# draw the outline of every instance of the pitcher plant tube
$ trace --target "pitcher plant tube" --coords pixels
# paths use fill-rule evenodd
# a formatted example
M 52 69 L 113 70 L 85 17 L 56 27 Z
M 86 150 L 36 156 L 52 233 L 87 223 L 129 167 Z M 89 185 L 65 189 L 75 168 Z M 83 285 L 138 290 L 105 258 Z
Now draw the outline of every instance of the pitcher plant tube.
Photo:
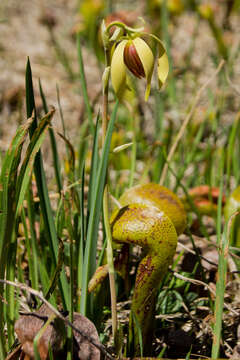
M 186 213 L 183 204 L 173 192 L 166 188 L 157 184 L 151 183 L 148 184 L 135 186 L 129 189 L 119 199 L 122 208 L 114 210 L 110 220 L 113 241 L 117 243 L 137 245 L 143 248 L 144 255 L 138 267 L 137 272 L 131 306 L 127 356 L 151 355 L 152 340 L 154 329 L 154 315 L 157 292 L 160 284 L 168 269 L 168 267 L 172 262 L 176 250 L 177 240 L 177 236 L 183 232 L 186 226 Z M 107 272 L 107 267 L 103 266 L 98 269 L 90 283 L 91 291 L 102 282 Z M 139 332 L 141 333 L 141 339 L 140 341 Z

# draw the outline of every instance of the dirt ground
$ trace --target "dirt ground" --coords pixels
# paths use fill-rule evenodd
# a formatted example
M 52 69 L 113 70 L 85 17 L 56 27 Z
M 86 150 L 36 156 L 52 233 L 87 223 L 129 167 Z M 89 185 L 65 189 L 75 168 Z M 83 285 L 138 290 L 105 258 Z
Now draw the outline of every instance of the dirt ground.
M 55 106 L 58 110 L 56 89 L 57 84 L 60 90 L 61 103 L 68 135 L 71 141 L 75 141 L 77 136 L 81 118 L 83 114 L 83 103 L 79 82 L 69 80 L 68 74 L 58 59 L 47 28 L 41 20 L 45 14 L 53 14 L 57 22 L 53 32 L 57 40 L 65 50 L 74 73 L 78 73 L 76 42 L 72 35 L 73 29 L 79 19 L 76 0 L 32 0 L 1 0 L 0 5 L 0 102 L 1 106 L 0 117 L 0 149 L 6 150 L 19 122 L 25 120 L 25 110 L 16 107 L 12 112 L 11 101 L 11 96 L 20 89 L 24 90 L 24 81 L 26 63 L 28 55 L 31 61 L 37 104 L 41 103 L 39 96 L 38 79 L 41 79 L 42 85 L 49 104 Z M 169 29 L 172 42 L 173 69 L 179 69 L 184 66 L 185 56 L 191 44 L 193 32 L 197 32 L 197 39 L 190 65 L 196 70 L 201 71 L 201 75 L 198 80 L 200 85 L 207 79 L 214 69 L 210 58 L 209 49 L 214 52 L 215 43 L 206 23 L 201 22 L 197 28 L 195 18 L 187 12 L 174 20 L 174 24 Z M 101 92 L 101 74 L 95 58 L 91 51 L 83 47 L 83 53 L 86 75 L 90 97 L 94 99 Z M 237 48 L 239 44 L 240 23 L 237 16 L 231 16 L 232 27 L 231 32 L 225 34 L 228 46 Z M 190 74 L 184 91 L 193 94 L 197 91 L 195 78 Z M 54 128 L 61 131 L 61 124 L 58 111 L 57 111 L 53 121 Z M 177 116 L 172 109 L 170 116 L 176 116 L 175 120 L 180 121 L 186 110 L 186 103 L 181 114 Z M 115 2 L 114 9 L 127 8 L 127 4 L 123 2 Z M 141 12 L 144 6 L 139 6 L 138 15 L 143 15 Z M 240 74 L 240 65 L 236 65 Z M 218 20 L 221 21 L 221 13 Z
M 37 106 L 41 108 L 38 82 L 40 78 L 48 104 L 53 106 L 57 109 L 52 122 L 53 130 L 62 132 L 62 126 L 59 114 L 56 86 L 58 85 L 60 93 L 60 100 L 65 122 L 67 136 L 72 144 L 78 144 L 80 126 L 85 116 L 80 81 L 76 78 L 78 73 L 78 66 L 76 40 L 73 35 L 73 30 L 80 19 L 76 0 L 32 0 L 0 0 L 0 150 L 4 153 L 9 145 L 18 125 L 26 120 L 24 86 L 25 88 L 25 70 L 27 57 L 30 58 L 32 69 L 36 101 Z M 173 71 L 180 71 L 186 67 L 186 55 L 193 44 L 192 40 L 194 33 L 196 37 L 193 53 L 190 63 L 191 68 L 183 83 L 181 75 L 177 75 L 177 92 L 186 94 L 186 101 L 180 103 L 177 108 L 165 109 L 165 118 L 173 122 L 177 127 L 181 124 L 198 89 L 209 77 L 213 72 L 214 66 L 210 55 L 216 51 L 216 45 L 208 26 L 206 22 L 196 23 L 195 15 L 185 11 L 181 16 L 175 17 L 169 27 L 172 45 Z M 83 38 L 83 45 L 82 50 L 89 95 L 92 100 L 97 99 L 101 102 L 101 81 L 102 67 L 97 61 L 91 49 L 86 47 L 86 43 Z M 49 14 L 55 18 L 54 37 L 66 54 L 75 77 L 75 81 L 71 80 L 65 68 L 58 59 L 48 28 L 43 23 L 43 19 Z M 240 41 L 240 23 L 237 15 L 232 15 L 231 20 L 231 31 L 225 33 L 226 43 L 234 49 L 238 48 Z M 134 2 L 118 1 L 113 3 L 113 10 L 133 9 L 137 16 L 144 16 L 145 1 L 138 1 L 139 7 L 134 6 Z M 154 103 L 152 98 L 147 105 L 143 103 L 144 118 L 147 125 L 144 130 L 148 136 L 154 131 L 154 122 L 149 106 Z M 50 179 L 52 174 L 51 160 L 48 155 L 49 139 L 45 139 L 43 150 L 46 169 Z M 196 117 L 203 118 L 208 102 L 207 91 L 201 99 L 201 105 L 196 112 Z M 57 141 L 61 158 L 65 158 L 65 146 L 61 146 L 63 141 L 59 137 Z M 231 121 L 233 113 L 230 111 L 224 115 L 223 121 Z M 235 63 L 236 73 L 240 74 L 240 63 Z M 222 22 L 222 13 L 219 12 L 218 22 Z M 144 90 L 145 82 L 140 82 L 140 86 Z M 231 97 L 232 89 L 226 89 Z M 100 106 L 95 105 L 96 114 Z M 210 87 L 215 88 L 214 81 Z M 145 16 L 146 24 L 149 20 Z M 238 101 L 234 97 L 233 101 Z
M 48 28 L 41 23 L 41 18 L 47 13 L 53 14 L 56 19 L 55 35 L 61 46 L 64 47 L 74 72 L 78 73 L 77 53 L 75 39 L 71 36 L 73 27 L 77 20 L 76 2 L 60 0 L 52 1 L 36 1 L 24 0 L 20 2 L 16 0 L 1 0 L 0 5 L 0 101 L 1 105 L 0 118 L 0 149 L 6 150 L 14 134 L 19 122 L 25 121 L 26 117 L 24 108 L 11 104 L 12 98 L 19 90 L 24 92 L 25 80 L 25 69 L 27 57 L 30 58 L 32 69 L 36 100 L 37 105 L 41 104 L 37 79 L 41 79 L 42 86 L 49 105 L 53 105 L 57 110 L 53 120 L 53 125 L 56 130 L 62 131 L 61 123 L 58 110 L 56 86 L 59 85 L 61 104 L 68 136 L 74 142 L 77 136 L 83 109 L 83 101 L 81 96 L 80 85 L 78 81 L 72 82 L 61 63 L 57 59 L 56 52 L 51 42 Z M 90 92 L 94 96 L 100 91 L 100 74 L 94 56 L 84 48 L 83 55 L 86 66 L 85 70 Z M 24 95 L 20 100 L 24 102 Z

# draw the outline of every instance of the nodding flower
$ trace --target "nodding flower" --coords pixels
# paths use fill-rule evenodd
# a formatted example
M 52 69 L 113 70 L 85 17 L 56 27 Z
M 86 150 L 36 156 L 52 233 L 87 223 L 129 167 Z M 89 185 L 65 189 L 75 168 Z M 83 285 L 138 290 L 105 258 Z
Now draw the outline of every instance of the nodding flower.
M 137 38 L 127 40 L 125 39 L 118 44 L 113 53 L 111 63 L 111 76 L 113 88 L 118 98 L 122 101 L 126 96 L 126 94 L 129 90 L 129 84 L 127 72 L 127 69 L 136 77 L 140 79 L 145 77 L 147 82 L 145 94 L 145 100 L 147 101 L 150 93 L 152 76 L 154 67 L 154 58 L 152 50 L 146 42 L 140 37 L 135 37 Z M 164 47 L 159 39 L 155 37 L 152 38 L 158 42 L 159 46 L 158 71 L 159 88 L 161 87 L 166 80 L 168 74 L 169 68 L 167 55 Z
M 124 47 L 124 62 L 127 67 L 133 74 L 134 75 L 139 78 L 146 77 L 146 72 L 148 67 L 151 73 L 152 72 L 154 61 L 153 55 L 150 49 L 146 43 L 142 40 L 142 39 L 138 38 L 134 40 L 129 40 Z M 144 47 L 144 53 L 143 51 L 139 51 L 139 46 L 142 46 L 142 50 Z

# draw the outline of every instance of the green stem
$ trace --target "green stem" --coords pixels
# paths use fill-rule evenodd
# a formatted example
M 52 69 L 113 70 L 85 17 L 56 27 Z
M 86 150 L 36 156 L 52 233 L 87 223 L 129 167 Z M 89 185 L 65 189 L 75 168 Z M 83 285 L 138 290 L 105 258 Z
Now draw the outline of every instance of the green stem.
M 136 165 L 136 161 L 137 145 L 136 134 L 136 130 L 137 128 L 135 118 L 136 116 L 133 112 L 132 114 L 132 134 L 133 132 L 132 143 L 131 159 L 130 174 L 129 187 L 130 189 L 133 185 L 134 181 L 134 177 Z
M 107 186 L 108 178 L 108 171 L 107 169 L 105 187 L 103 197 L 103 208 L 104 222 L 106 234 L 107 242 L 107 259 L 109 271 L 110 292 L 111 296 L 112 325 L 113 337 L 115 340 L 117 329 L 117 322 L 116 299 L 116 295 L 113 258 L 112 241 L 110 226 L 109 221 L 109 210 L 108 205 L 109 199 L 108 184 Z M 108 125 L 108 97 L 109 83 L 109 79 L 110 57 L 109 50 L 105 48 L 105 60 L 106 68 L 105 73 L 103 79 L 103 95 L 102 118 L 102 146 L 104 146 L 105 139 Z
M 117 329 L 117 320 L 116 299 L 116 293 L 114 271 L 113 251 L 112 244 L 112 239 L 111 230 L 109 222 L 109 215 L 108 202 L 109 196 L 108 189 L 108 185 L 106 184 L 105 186 L 103 198 L 103 207 L 104 219 L 104 223 L 106 234 L 107 242 L 107 246 L 106 250 L 107 254 L 107 258 L 109 277 L 110 287 L 111 297 L 111 301 L 112 323 L 112 329 L 114 338 L 114 340 L 116 335 Z
M 123 29 L 125 31 L 126 31 L 129 36 L 132 37 L 133 34 L 139 35 L 140 32 L 141 34 L 144 30 L 144 27 L 137 28 L 135 29 L 126 25 L 123 23 L 119 21 L 114 21 L 107 26 L 106 30 L 108 33 L 109 34 L 111 28 L 115 26 L 116 26 Z

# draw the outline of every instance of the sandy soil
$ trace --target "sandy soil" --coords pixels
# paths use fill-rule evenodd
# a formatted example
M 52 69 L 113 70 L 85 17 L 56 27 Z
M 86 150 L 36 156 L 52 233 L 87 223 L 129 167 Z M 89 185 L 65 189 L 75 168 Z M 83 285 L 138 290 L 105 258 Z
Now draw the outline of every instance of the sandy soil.
M 54 32 L 57 39 L 66 52 L 74 72 L 78 72 L 77 54 L 75 41 L 71 35 L 73 27 L 77 18 L 76 2 L 72 0 L 68 1 L 60 0 L 40 1 L 22 0 L 1 0 L 0 6 L 0 98 L 3 104 L 0 114 L 0 149 L 6 150 L 19 122 L 25 120 L 25 112 L 23 108 L 19 117 L 19 107 L 13 111 L 7 99 L 20 88 L 24 89 L 26 60 L 29 55 L 31 63 L 37 104 L 41 104 L 38 87 L 38 79 L 40 78 L 48 103 L 58 108 L 57 102 L 56 83 L 59 87 L 62 107 L 64 113 L 65 123 L 69 138 L 74 141 L 78 133 L 83 106 L 79 81 L 71 82 L 64 68 L 57 59 L 55 50 L 51 42 L 48 29 L 40 21 L 41 17 L 47 12 L 55 15 L 57 23 Z M 99 90 L 99 73 L 94 56 L 84 48 L 83 53 L 86 75 L 90 92 L 94 97 Z M 58 110 L 53 121 L 54 128 L 61 131 L 61 124 Z

